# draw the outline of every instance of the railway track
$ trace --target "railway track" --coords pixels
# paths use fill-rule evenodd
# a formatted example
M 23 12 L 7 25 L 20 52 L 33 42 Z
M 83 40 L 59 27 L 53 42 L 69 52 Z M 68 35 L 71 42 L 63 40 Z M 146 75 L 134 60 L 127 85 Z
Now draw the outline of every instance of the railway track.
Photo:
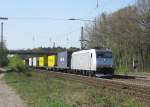
M 136 76 L 128 76 L 118 75 L 114 75 L 111 79 L 99 78 L 91 77 L 80 75 L 67 73 L 59 72 L 49 72 L 51 76 L 52 75 L 56 77 L 61 78 L 68 80 L 71 80 L 79 82 L 92 86 L 99 88 L 101 88 L 112 92 L 123 93 L 127 95 L 132 96 L 138 100 L 142 102 L 144 102 L 149 105 L 150 105 L 150 79 L 143 79 L 145 78 L 140 79 L 139 76 L 137 79 Z M 47 70 L 35 69 L 38 71 L 43 72 L 47 72 Z
M 78 82 L 79 82 L 93 86 L 97 87 L 98 88 L 102 88 L 106 90 L 119 93 L 123 93 L 127 95 L 131 96 L 142 102 L 148 103 L 149 105 L 150 97 L 150 80 L 138 79 L 134 78 L 136 79 L 130 78 L 132 79 L 110 79 L 98 78 L 94 78 L 93 76 L 93 78 L 85 76 L 73 74 L 58 72 L 49 72 L 56 77 L 65 79 L 70 80 L 74 80 Z

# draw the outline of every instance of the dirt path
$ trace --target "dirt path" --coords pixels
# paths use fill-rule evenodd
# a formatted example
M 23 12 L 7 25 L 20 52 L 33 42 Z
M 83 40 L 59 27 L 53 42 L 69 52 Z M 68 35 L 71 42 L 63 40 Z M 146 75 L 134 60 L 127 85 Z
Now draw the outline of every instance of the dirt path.
M 26 107 L 26 106 L 22 100 L 20 98 L 13 90 L 11 87 L 10 87 L 3 81 L 1 79 L 4 75 L 5 74 L 0 74 L 0 107 Z

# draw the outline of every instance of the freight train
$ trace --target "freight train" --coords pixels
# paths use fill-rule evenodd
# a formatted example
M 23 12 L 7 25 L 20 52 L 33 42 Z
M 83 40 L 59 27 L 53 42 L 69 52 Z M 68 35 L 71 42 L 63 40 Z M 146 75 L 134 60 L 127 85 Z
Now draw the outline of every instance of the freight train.
M 51 71 L 51 70 L 56 71 L 60 71 L 68 73 L 73 73 L 85 75 L 90 76 L 95 76 L 98 74 L 114 74 L 114 59 L 112 53 L 113 52 L 109 49 L 91 49 L 87 50 L 82 50 L 75 52 L 66 52 L 68 51 L 57 53 L 57 55 L 43 56 L 39 57 L 35 57 L 29 58 L 28 63 L 28 64 L 30 67 L 41 68 L 47 69 Z

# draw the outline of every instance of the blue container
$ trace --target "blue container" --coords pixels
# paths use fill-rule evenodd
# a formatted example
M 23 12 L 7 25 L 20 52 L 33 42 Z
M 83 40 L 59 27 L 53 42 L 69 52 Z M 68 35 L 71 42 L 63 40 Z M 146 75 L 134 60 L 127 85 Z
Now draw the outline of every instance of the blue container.
M 57 67 L 60 68 L 65 69 L 69 69 L 71 65 L 71 52 L 70 52 L 64 51 L 66 52 L 62 52 L 58 53 Z

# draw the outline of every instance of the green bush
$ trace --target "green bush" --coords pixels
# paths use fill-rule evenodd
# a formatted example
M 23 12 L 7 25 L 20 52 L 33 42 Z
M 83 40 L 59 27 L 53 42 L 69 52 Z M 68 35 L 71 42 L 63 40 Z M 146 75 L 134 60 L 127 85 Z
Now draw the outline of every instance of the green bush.
M 24 64 L 23 59 L 18 55 L 16 55 L 14 56 L 9 59 L 9 63 L 8 66 L 11 71 L 20 72 L 24 72 L 28 71 L 28 67 Z

